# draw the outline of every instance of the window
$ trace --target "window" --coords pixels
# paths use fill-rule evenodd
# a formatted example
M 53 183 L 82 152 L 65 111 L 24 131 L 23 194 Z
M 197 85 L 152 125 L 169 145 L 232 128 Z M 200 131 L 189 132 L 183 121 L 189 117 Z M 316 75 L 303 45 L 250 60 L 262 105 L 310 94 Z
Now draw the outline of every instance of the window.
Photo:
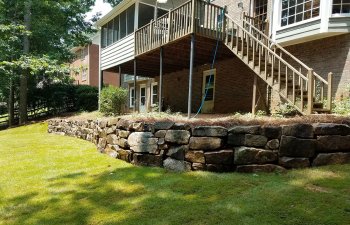
M 332 13 L 333 14 L 350 14 L 350 0 L 333 0 Z
M 125 37 L 125 36 L 134 32 L 135 22 L 135 5 L 131 5 L 128 9 L 124 11 L 106 24 L 102 26 L 101 33 L 101 47 L 104 48 L 111 45 L 116 42 Z
M 320 0 L 282 0 L 281 17 L 281 26 L 284 26 L 292 24 L 312 18 L 317 17 L 319 16 L 320 10 Z
M 135 22 L 135 5 L 132 6 L 127 9 L 127 33 L 128 35 L 134 32 L 135 25 L 134 20 Z
M 84 68 L 82 70 L 82 81 L 86 81 L 87 79 L 87 70 L 88 69 Z
M 260 21 L 264 22 L 266 20 L 267 16 L 267 0 L 255 0 L 254 10 L 255 16 L 254 14 L 255 18 L 256 18 Z
M 158 104 L 158 87 L 157 83 L 152 83 L 151 88 L 151 105 L 153 106 L 157 104 Z
M 134 87 L 130 87 L 129 90 L 129 102 L 130 100 L 129 104 L 130 108 L 134 107 L 135 99 L 135 89 Z

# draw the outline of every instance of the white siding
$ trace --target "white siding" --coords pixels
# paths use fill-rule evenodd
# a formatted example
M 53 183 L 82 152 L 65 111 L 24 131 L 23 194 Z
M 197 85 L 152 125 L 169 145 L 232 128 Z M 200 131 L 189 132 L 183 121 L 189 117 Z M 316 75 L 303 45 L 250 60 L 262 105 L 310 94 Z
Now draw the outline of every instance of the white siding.
M 121 64 L 134 59 L 134 44 L 135 46 L 134 37 L 134 33 L 133 33 L 128 36 L 113 44 L 103 49 L 102 48 L 101 57 L 101 70 L 105 70 L 107 69 Z

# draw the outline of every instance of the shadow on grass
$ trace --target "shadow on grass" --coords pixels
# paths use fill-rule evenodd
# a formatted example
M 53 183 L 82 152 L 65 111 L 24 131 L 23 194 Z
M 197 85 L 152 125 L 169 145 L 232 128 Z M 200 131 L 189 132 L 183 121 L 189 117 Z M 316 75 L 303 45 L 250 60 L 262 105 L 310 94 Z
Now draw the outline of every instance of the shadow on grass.
M 133 167 L 119 168 L 93 176 L 88 174 L 73 173 L 48 179 L 48 186 L 59 186 L 65 190 L 61 192 L 50 192 L 49 199 L 44 201 L 36 200 L 37 193 L 21 196 L 11 199 L 5 199 L 9 204 L 16 207 L 12 210 L 11 224 L 159 224 L 318 224 L 345 224 L 350 221 L 350 199 L 349 195 L 350 179 L 349 167 L 336 166 L 335 168 L 327 167 L 315 170 L 294 171 L 283 175 L 269 174 L 217 174 L 201 172 L 194 172 L 182 174 L 170 173 L 158 168 L 151 168 Z M 71 190 L 68 183 L 62 182 L 61 178 L 68 179 L 74 179 L 78 177 L 83 178 L 82 182 L 75 184 Z M 327 192 L 307 188 L 309 185 L 325 188 Z M 27 207 L 17 207 L 23 205 Z

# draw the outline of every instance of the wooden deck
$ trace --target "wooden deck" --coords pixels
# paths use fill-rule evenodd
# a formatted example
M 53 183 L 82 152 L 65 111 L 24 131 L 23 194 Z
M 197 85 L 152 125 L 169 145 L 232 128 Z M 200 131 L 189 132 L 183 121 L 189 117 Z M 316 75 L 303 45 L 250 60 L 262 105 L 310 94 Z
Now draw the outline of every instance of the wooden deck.
M 188 35 L 184 37 L 173 42 L 163 46 L 163 73 L 165 74 L 178 71 L 189 68 L 190 58 L 190 45 L 191 37 L 192 36 Z M 160 47 L 141 55 L 137 56 L 137 74 L 144 76 L 151 77 L 159 76 L 160 58 Z M 216 47 L 217 41 L 209 38 L 198 35 L 195 35 L 195 58 L 194 62 L 195 66 L 211 63 L 213 59 L 213 55 L 215 47 Z M 218 48 L 217 60 L 225 59 L 234 57 L 234 55 L 220 40 Z M 134 67 L 133 61 L 129 61 L 128 63 L 123 64 L 121 68 L 123 73 L 134 74 Z

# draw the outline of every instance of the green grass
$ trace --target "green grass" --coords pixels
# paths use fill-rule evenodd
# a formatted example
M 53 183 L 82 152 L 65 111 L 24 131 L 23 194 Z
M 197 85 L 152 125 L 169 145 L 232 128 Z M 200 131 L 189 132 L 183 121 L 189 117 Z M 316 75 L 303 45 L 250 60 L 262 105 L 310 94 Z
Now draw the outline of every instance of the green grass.
M 336 166 L 294 171 L 283 174 L 217 174 L 205 172 L 193 172 L 181 174 L 170 173 L 158 168 L 143 168 L 134 166 L 98 153 L 93 144 L 78 139 L 46 134 L 46 124 L 37 124 L 0 132 L 0 224 L 57 224 L 61 225 L 70 224 L 133 224 L 137 225 L 152 224 L 189 224 L 193 225 L 202 224 L 289 224 L 293 225 L 300 224 L 350 224 L 350 165 Z

